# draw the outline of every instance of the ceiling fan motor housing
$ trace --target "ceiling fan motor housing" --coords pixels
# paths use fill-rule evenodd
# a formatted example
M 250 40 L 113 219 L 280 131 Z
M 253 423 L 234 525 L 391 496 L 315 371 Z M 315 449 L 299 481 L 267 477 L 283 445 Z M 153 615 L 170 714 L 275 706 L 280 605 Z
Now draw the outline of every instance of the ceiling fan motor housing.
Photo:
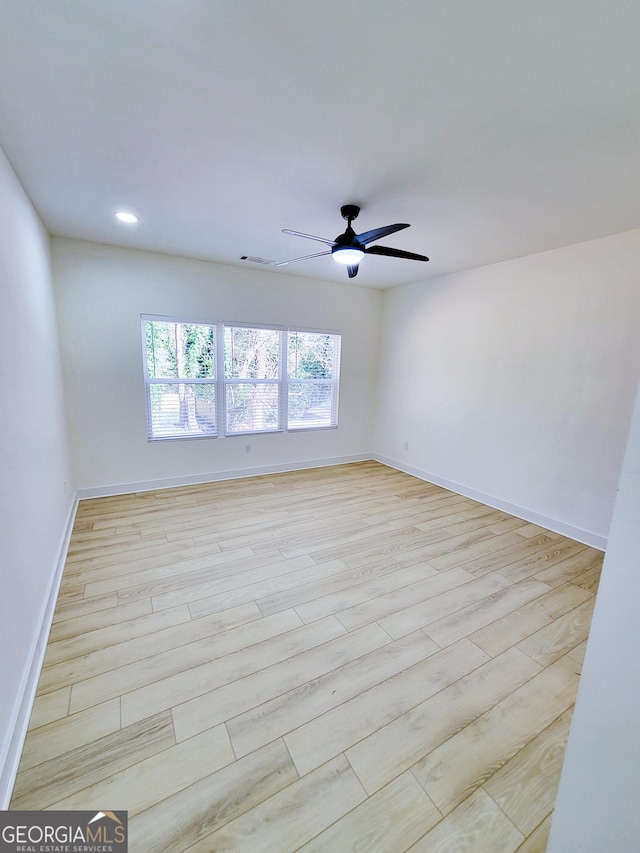
M 344 264 L 353 264 L 357 265 L 365 253 L 365 248 L 363 244 L 357 240 L 355 233 L 349 224 L 345 232 L 337 237 L 331 249 L 331 253 L 333 258 Z
M 342 217 L 346 220 L 353 220 L 357 218 L 361 209 L 358 205 L 350 204 L 346 204 L 341 207 L 341 213 Z

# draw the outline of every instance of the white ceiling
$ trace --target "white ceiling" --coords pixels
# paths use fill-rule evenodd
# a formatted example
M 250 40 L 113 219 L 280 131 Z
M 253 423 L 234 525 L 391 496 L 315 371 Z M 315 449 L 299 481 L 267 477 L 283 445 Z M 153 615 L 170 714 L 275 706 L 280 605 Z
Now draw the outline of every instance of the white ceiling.
M 382 287 L 419 280 L 640 227 L 640 3 L 631 0 L 261 0 L 0 0 L 0 141 L 50 233 L 236 264 L 244 254 L 278 261 L 323 250 L 321 244 L 281 234 L 284 227 L 331 238 L 345 229 L 339 205 L 356 202 L 363 208 L 354 228 L 362 231 L 399 221 L 413 226 L 379 242 L 430 256 L 430 263 L 376 257 L 364 258 L 354 284 Z M 346 273 L 329 256 L 278 269 L 282 272 L 347 282 Z M 126 228 L 112 214 L 122 207 L 140 214 L 140 224 Z

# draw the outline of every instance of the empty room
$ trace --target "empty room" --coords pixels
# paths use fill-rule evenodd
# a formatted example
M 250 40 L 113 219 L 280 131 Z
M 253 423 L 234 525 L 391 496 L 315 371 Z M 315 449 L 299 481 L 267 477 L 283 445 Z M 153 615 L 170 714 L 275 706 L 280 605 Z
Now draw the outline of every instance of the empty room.
M 637 534 L 640 500 L 640 8 L 585 0 L 522 2 L 171 0 L 0 0 L 0 335 L 3 347 L 0 417 L 0 640 L 0 801 L 3 845 L 13 843 L 28 814 L 86 814 L 137 853 L 213 851 L 435 853 L 635 853 L 639 848 L 640 691 Z

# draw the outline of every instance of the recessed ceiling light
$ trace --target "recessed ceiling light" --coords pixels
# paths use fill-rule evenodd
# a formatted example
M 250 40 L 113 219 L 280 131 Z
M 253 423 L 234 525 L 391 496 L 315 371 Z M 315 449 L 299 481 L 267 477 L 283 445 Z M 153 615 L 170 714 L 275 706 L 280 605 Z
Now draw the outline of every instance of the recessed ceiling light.
M 130 224 L 134 224 L 138 222 L 138 217 L 134 214 L 129 212 L 121 211 L 115 214 L 116 218 L 120 221 L 124 223 Z

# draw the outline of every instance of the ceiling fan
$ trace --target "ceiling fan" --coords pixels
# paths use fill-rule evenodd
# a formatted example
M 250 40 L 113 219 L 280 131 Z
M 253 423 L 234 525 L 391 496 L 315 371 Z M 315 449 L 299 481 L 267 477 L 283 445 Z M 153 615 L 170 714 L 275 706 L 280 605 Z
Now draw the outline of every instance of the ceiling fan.
M 345 265 L 350 279 L 357 275 L 360 261 L 365 254 L 426 261 L 430 260 L 427 256 L 383 246 L 368 246 L 368 244 L 388 235 L 409 227 L 407 223 L 398 223 L 356 234 L 352 227 L 352 221 L 356 219 L 360 211 L 360 207 L 353 204 L 349 204 L 341 206 L 341 215 L 348 223 L 346 230 L 333 240 L 283 228 L 283 233 L 315 240 L 326 244 L 330 248 L 325 251 L 292 259 L 274 265 L 283 266 L 300 261 L 331 254 L 336 261 Z

